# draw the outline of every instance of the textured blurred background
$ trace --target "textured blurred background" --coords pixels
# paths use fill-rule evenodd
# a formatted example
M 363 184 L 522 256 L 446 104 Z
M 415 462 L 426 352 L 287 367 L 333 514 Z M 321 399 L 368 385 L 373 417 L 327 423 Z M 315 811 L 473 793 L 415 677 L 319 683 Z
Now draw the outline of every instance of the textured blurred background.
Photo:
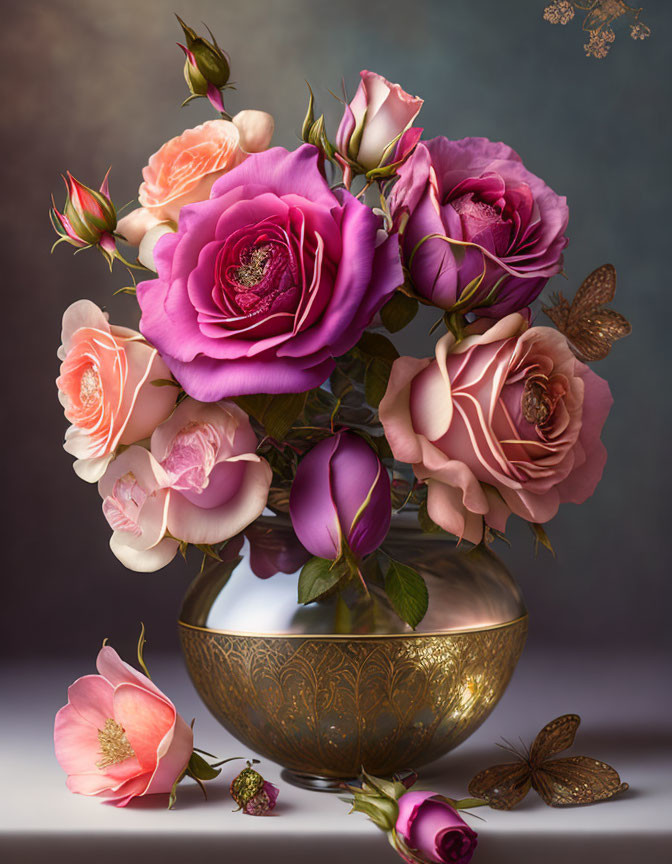
M 634 42 L 623 25 L 609 56 L 600 61 L 584 57 L 579 19 L 562 28 L 542 21 L 544 1 L 459 0 L 181 0 L 176 4 L 155 0 L 3 0 L 2 54 L 2 229 L 4 318 L 3 529 L 2 649 L 8 655 L 91 653 L 106 635 L 124 652 L 132 652 L 139 620 L 145 620 L 154 649 L 177 650 L 175 619 L 191 572 L 181 559 L 157 574 L 127 572 L 108 550 L 109 532 L 95 487 L 79 482 L 61 445 L 66 426 L 54 387 L 62 310 L 74 300 L 85 296 L 110 309 L 114 321 L 137 325 L 134 300 L 112 293 L 128 281 L 120 265 L 110 277 L 102 258 L 92 251 L 73 257 L 68 246 L 48 254 L 54 238 L 47 217 L 50 193 L 61 203 L 65 194 L 58 174 L 66 170 L 95 187 L 111 164 L 111 192 L 118 205 L 134 198 L 146 158 L 167 139 L 212 116 L 205 100 L 180 110 L 185 93 L 176 11 L 195 28 L 204 20 L 231 55 L 237 89 L 226 102 L 231 113 L 245 107 L 264 109 L 276 115 L 275 143 L 294 148 L 305 111 L 308 79 L 335 132 L 340 108 L 327 90 L 338 90 L 342 77 L 353 94 L 360 68 L 372 68 L 426 100 L 420 118 L 426 137 L 479 135 L 505 141 L 570 204 L 569 246 L 564 259 L 568 282 L 557 276 L 546 289 L 570 293 L 595 266 L 611 260 L 620 278 L 615 306 L 631 320 L 634 333 L 594 368 L 610 381 L 615 402 L 604 436 L 610 458 L 595 496 L 580 508 L 566 504 L 547 529 L 558 554 L 534 556 L 531 536 L 525 524 L 510 520 L 512 548 L 498 550 L 522 584 L 531 614 L 530 646 L 609 649 L 626 644 L 649 650 L 668 640 L 671 588 L 668 544 L 670 446 L 669 237 L 671 183 L 670 47 L 672 8 L 665 0 L 647 2 L 643 18 L 653 31 L 647 42 Z M 406 353 L 427 354 L 432 313 L 421 317 L 396 341 Z

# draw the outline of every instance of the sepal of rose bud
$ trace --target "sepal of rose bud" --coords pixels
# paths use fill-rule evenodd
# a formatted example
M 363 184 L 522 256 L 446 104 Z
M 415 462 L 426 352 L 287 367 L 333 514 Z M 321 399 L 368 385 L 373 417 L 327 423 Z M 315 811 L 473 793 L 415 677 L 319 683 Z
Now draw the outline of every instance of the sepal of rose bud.
M 359 812 L 363 813 L 379 828 L 385 831 L 391 831 L 395 826 L 398 816 L 398 806 L 395 800 L 382 796 L 367 794 L 360 794 L 354 793 L 351 812 Z
M 327 137 L 323 113 L 316 121 L 314 113 L 314 95 L 309 84 L 308 86 L 310 94 L 308 108 L 303 123 L 301 131 L 301 140 L 319 148 L 327 159 L 332 160 L 335 154 L 335 149 Z
M 228 86 L 230 75 L 230 63 L 227 54 L 219 47 L 213 34 L 208 30 L 212 42 L 197 35 L 195 31 L 176 16 L 185 36 L 186 46 L 178 44 L 185 54 L 186 58 L 184 73 L 186 82 L 193 97 L 207 97 L 217 110 L 223 112 L 224 110 L 220 91 Z
M 51 212 L 52 225 L 61 239 L 79 248 L 98 245 L 104 237 L 112 237 L 117 225 L 117 216 L 115 208 L 109 197 L 108 173 L 105 177 L 99 191 L 94 190 L 77 180 L 68 171 L 63 179 L 66 185 L 67 194 L 63 213 L 60 213 L 54 205 Z
M 235 777 L 230 786 L 230 794 L 238 806 L 238 810 L 242 810 L 247 815 L 265 815 L 275 807 L 279 791 L 274 785 L 264 779 L 262 775 L 252 767 L 253 762 L 248 761 L 247 766 Z
M 419 142 L 424 129 L 420 127 L 412 127 L 403 133 L 388 146 L 382 156 L 379 166 L 367 172 L 365 176 L 368 181 L 379 179 L 386 179 L 392 176 L 411 154 Z

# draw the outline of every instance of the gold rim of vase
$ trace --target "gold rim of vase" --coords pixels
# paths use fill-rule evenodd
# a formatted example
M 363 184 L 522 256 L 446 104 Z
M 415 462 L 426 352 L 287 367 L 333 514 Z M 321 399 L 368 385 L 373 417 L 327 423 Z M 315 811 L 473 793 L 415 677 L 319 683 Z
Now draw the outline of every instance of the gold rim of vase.
M 269 639 L 295 639 L 329 641 L 337 641 L 358 639 L 367 640 L 382 640 L 404 638 L 417 638 L 467 635 L 509 627 L 528 620 L 530 614 L 526 613 L 524 615 L 506 622 L 480 627 L 472 627 L 468 629 L 420 632 L 414 631 L 400 633 L 378 634 L 331 634 L 263 633 L 238 630 L 226 630 L 190 624 L 179 619 L 177 623 L 181 627 L 202 632 L 230 636 L 253 637 Z

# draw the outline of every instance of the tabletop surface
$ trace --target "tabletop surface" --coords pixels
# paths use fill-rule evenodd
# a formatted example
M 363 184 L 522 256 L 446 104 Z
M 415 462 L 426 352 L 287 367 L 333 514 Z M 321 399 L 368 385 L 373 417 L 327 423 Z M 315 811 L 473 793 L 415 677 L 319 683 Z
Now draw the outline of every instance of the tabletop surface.
M 0 671 L 0 763 L 3 777 L 0 792 L 0 858 L 4 863 L 86 861 L 96 864 L 144 862 L 148 854 L 165 864 L 211 858 L 234 864 L 298 862 L 384 864 L 400 860 L 387 844 L 385 836 L 361 814 L 352 814 L 338 795 L 301 790 L 281 781 L 279 766 L 263 761 L 259 770 L 282 789 L 275 812 L 259 819 L 234 812 L 227 786 L 238 769 L 228 765 L 218 779 L 210 783 L 207 802 L 192 780 L 181 783 L 176 809 L 166 810 L 166 795 L 140 799 L 124 809 L 110 807 L 98 799 L 72 795 L 65 789 L 65 777 L 53 756 L 53 715 L 66 700 L 66 686 L 79 676 L 93 672 L 93 663 L 47 659 L 39 663 L 5 664 Z M 501 738 L 530 741 L 545 723 L 563 713 L 577 712 L 583 718 L 571 753 L 588 755 L 611 763 L 631 789 L 613 800 L 588 807 L 561 809 L 546 807 L 532 791 L 517 810 L 503 813 L 480 807 L 469 821 L 480 836 L 474 864 L 581 862 L 672 862 L 672 696 L 669 658 L 607 655 L 538 655 L 525 651 L 507 692 L 489 719 L 459 748 L 422 772 L 418 786 L 456 797 L 466 796 L 468 780 L 478 771 L 504 758 L 494 743 Z M 185 719 L 195 718 L 196 745 L 221 757 L 250 755 L 211 717 L 190 685 L 181 657 L 153 657 L 146 652 L 155 682 L 170 696 Z

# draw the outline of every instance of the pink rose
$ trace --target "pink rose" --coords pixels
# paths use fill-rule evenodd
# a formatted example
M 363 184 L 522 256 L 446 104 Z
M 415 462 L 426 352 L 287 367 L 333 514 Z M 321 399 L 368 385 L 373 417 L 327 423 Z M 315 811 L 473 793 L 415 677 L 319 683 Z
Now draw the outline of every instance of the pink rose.
M 109 325 L 106 315 L 90 300 L 81 300 L 72 304 L 63 315 L 62 344 L 57 354 L 62 361 L 59 377 L 56 382 L 66 417 L 72 424 L 66 433 L 64 449 L 76 458 L 74 468 L 79 477 L 93 483 L 100 478 L 118 446 L 130 444 L 149 436 L 173 409 L 178 391 L 174 386 L 153 386 L 153 380 L 170 378 L 170 372 L 156 350 L 149 345 L 137 331 Z
M 380 405 L 380 418 L 395 458 L 412 464 L 417 477 L 428 484 L 428 515 L 445 530 L 476 543 L 481 540 L 485 523 L 502 532 L 511 512 L 533 523 L 543 523 L 554 517 L 561 502 L 581 503 L 592 494 L 601 476 L 607 455 L 599 437 L 612 402 L 608 384 L 574 356 L 565 337 L 553 328 L 528 326 L 523 316 L 515 312 L 488 328 L 484 318 L 471 327 L 471 334 L 456 344 L 454 335 L 448 333 L 437 342 L 435 360 L 401 357 L 394 363 L 386 394 Z
M 246 414 L 233 403 L 201 403 L 186 398 L 168 419 L 155 430 L 151 438 L 151 453 L 142 447 L 133 446 L 121 453 L 109 466 L 98 487 L 103 501 L 103 512 L 113 531 L 110 546 L 117 558 L 128 568 L 140 572 L 152 572 L 168 564 L 176 554 L 179 540 L 195 544 L 221 543 L 239 533 L 258 517 L 265 507 L 272 476 L 268 462 L 256 455 L 257 440 Z
M 153 572 L 167 565 L 174 557 L 178 550 L 178 541 L 166 536 L 169 500 L 168 479 L 164 471 L 147 449 L 134 445 L 124 451 L 110 464 L 98 485 L 99 492 L 103 500 L 103 513 L 113 531 L 109 547 L 124 566 L 137 572 Z
M 204 404 L 187 397 L 176 409 L 172 416 L 155 430 L 151 439 L 151 452 L 165 474 L 164 483 L 169 492 L 166 514 L 166 526 L 171 535 L 189 543 L 208 544 L 221 542 L 239 533 L 259 516 L 265 508 L 273 472 L 267 462 L 256 454 L 258 442 L 246 414 L 233 403 L 225 402 Z
M 273 132 L 274 123 L 272 116 L 262 111 L 246 110 L 240 112 L 230 121 L 218 119 L 206 122 L 168 141 L 152 156 L 142 173 L 144 179 L 139 191 L 139 202 L 141 206 L 119 221 L 118 229 L 131 245 L 139 245 L 146 232 L 160 223 L 167 221 L 177 223 L 180 210 L 184 205 L 208 199 L 214 181 L 242 162 L 249 153 L 258 152 L 268 148 Z
M 396 163 L 408 156 L 419 140 L 422 129 L 411 127 L 423 104 L 423 100 L 409 95 L 397 84 L 393 84 L 377 73 L 364 70 L 360 73 L 361 80 L 356 93 L 350 104 L 346 106 L 336 137 L 336 147 L 338 152 L 346 161 L 350 161 L 369 171 L 390 162 L 393 155 Z M 391 145 L 400 143 L 403 136 L 404 145 L 395 149 Z
M 177 779 L 186 767 L 193 751 L 193 736 L 190 728 L 176 711 L 174 705 L 147 677 L 123 662 L 111 647 L 105 645 L 97 656 L 98 675 L 88 675 L 78 679 L 68 689 L 68 704 L 57 712 L 54 728 L 55 757 L 68 776 L 67 787 L 74 793 L 105 798 L 118 806 L 126 806 L 133 798 L 156 793 L 169 793 Z
M 432 792 L 409 791 L 399 797 L 398 802 L 399 810 L 395 828 L 396 832 L 403 840 L 408 849 L 420 854 L 422 861 L 438 864 L 468 864 L 477 846 L 477 835 L 450 805 Z M 409 857 L 405 859 L 409 861 L 419 861 L 418 857 Z

